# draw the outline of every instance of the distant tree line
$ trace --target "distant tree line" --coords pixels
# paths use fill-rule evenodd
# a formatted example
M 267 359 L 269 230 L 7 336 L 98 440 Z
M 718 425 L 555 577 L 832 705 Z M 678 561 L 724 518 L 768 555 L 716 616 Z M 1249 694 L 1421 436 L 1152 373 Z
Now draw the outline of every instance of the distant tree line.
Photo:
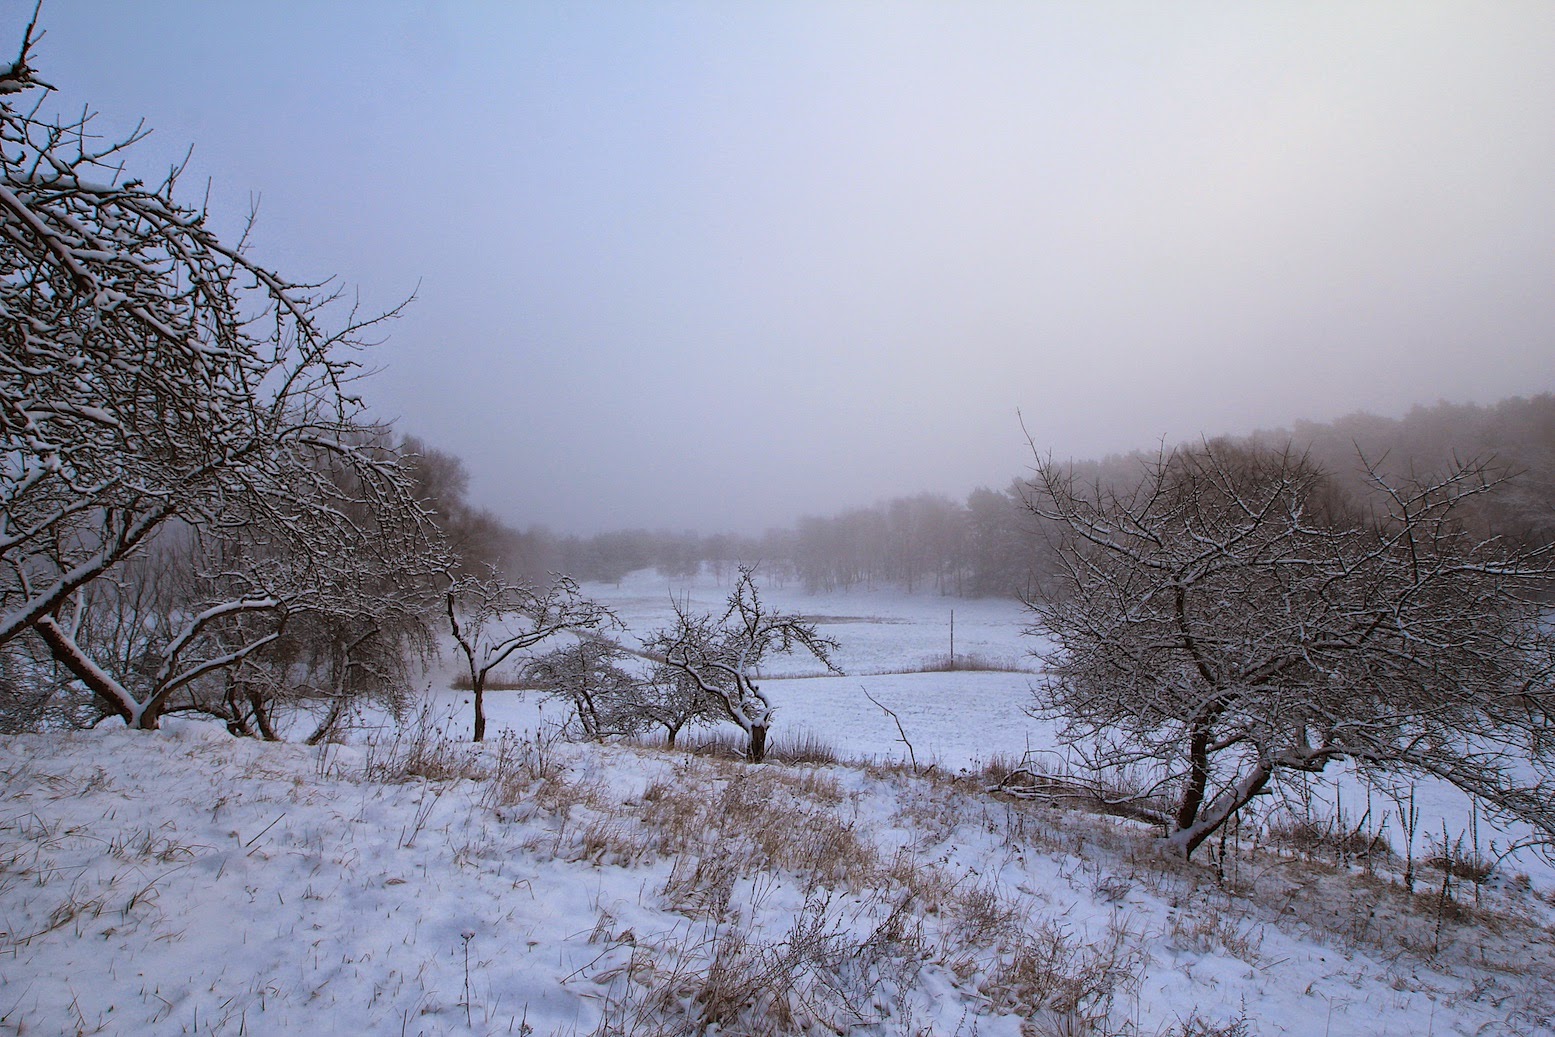
M 1015 488 L 1001 492 L 984 488 L 972 492 L 964 503 L 936 493 L 897 498 L 870 508 L 857 509 L 829 518 L 804 518 L 789 535 L 787 561 L 808 591 L 825 591 L 897 586 L 910 593 L 923 592 L 962 596 L 1023 594 L 1041 567 L 1041 542 Z
M 907 591 L 963 596 L 1020 595 L 1043 569 L 1044 548 L 1017 486 L 1003 491 L 977 489 L 962 503 L 940 494 L 922 493 L 827 517 L 805 517 L 795 526 L 754 536 L 633 529 L 586 535 L 559 535 L 539 526 L 521 532 L 504 525 L 489 513 L 465 507 L 463 469 L 458 460 L 436 451 L 425 451 L 436 467 L 457 471 L 458 479 L 442 479 L 426 489 L 455 490 L 455 505 L 438 504 L 439 517 L 465 555 L 534 580 L 549 572 L 565 572 L 580 580 L 615 584 L 630 573 L 650 568 L 669 580 L 688 579 L 705 570 L 721 583 L 736 578 L 739 565 L 759 562 L 764 581 L 776 585 L 796 583 L 813 592 L 899 587 Z
M 469 535 L 488 544 L 487 557 L 533 579 L 560 570 L 582 580 L 616 582 L 634 570 L 653 569 L 670 579 L 692 576 L 705 564 L 722 580 L 741 562 L 760 561 L 765 580 L 796 582 L 814 593 L 892 587 L 910 592 L 962 596 L 1028 596 L 1056 571 L 1056 529 L 1026 506 L 1030 491 L 1025 480 L 1017 479 L 1004 489 L 976 488 L 963 502 L 937 493 L 921 493 L 831 515 L 805 517 L 790 528 L 772 529 L 759 536 L 640 530 L 562 536 L 537 528 L 519 534 L 482 512 Z M 1510 476 L 1494 493 L 1464 504 L 1460 513 L 1497 533 L 1530 544 L 1555 542 L 1555 396 L 1546 394 L 1485 405 L 1440 403 L 1416 408 L 1398 420 L 1359 413 L 1327 423 L 1301 422 L 1288 429 L 1261 430 L 1245 437 L 1218 437 L 1214 443 L 1295 450 L 1330 476 L 1336 492 L 1364 498 L 1376 474 L 1391 479 L 1425 477 L 1474 458 Z M 1065 470 L 1082 482 L 1130 486 L 1159 458 L 1156 452 L 1138 452 L 1064 463 Z
M 1305 450 L 1310 460 L 1332 476 L 1345 492 L 1363 496 L 1371 491 L 1372 478 L 1360 460 L 1363 453 L 1382 477 L 1393 480 L 1423 478 L 1447 472 L 1471 461 L 1484 463 L 1507 478 L 1494 492 L 1481 495 L 1465 508 L 1466 516 L 1486 531 L 1531 545 L 1555 542 L 1555 395 L 1545 393 L 1529 397 L 1512 397 L 1490 405 L 1447 403 L 1415 407 L 1398 420 L 1359 412 L 1326 424 L 1299 422 L 1291 429 L 1258 432 L 1246 439 L 1253 445 L 1271 446 L 1290 442 Z

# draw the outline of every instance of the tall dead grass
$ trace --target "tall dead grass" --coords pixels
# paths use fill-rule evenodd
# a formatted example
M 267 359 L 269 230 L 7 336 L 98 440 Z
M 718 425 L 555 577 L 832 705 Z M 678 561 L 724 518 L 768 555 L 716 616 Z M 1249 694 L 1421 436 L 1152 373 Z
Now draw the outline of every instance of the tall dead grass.
M 1149 942 L 1120 909 L 1103 932 L 1074 932 L 1041 897 L 983 880 L 942 852 L 967 825 L 1003 841 L 1012 858 L 1034 848 L 1070 861 L 1097 900 L 1121 905 L 1137 891 L 1181 906 L 1166 929 L 1149 934 L 1187 952 L 1229 956 L 1262 968 L 1267 927 L 1284 925 L 1347 950 L 1384 948 L 1428 960 L 1508 970 L 1538 968 L 1507 954 L 1492 962 L 1481 939 L 1471 953 L 1466 937 L 1476 930 L 1535 937 L 1533 930 L 1454 900 L 1449 865 L 1441 889 L 1417 895 L 1374 875 L 1389 857 L 1386 844 L 1351 827 L 1254 824 L 1232 830 L 1193 863 L 1163 858 L 1138 816 L 1158 807 L 1150 788 L 1124 776 L 1105 783 L 1043 773 L 1028 764 L 961 777 L 868 767 L 871 779 L 889 784 L 898 808 L 887 824 L 913 834 L 908 843 L 890 851 L 835 769 L 743 763 L 732 737 L 707 755 L 559 745 L 556 740 L 504 738 L 480 752 L 423 743 L 422 724 L 378 752 L 375 775 L 384 780 L 472 779 L 484 783 L 479 802 L 502 818 L 543 821 L 529 849 L 594 865 L 657 869 L 644 895 L 682 920 L 663 933 L 622 932 L 602 913 L 595 935 L 606 951 L 578 975 L 602 1006 L 595 1033 L 769 1035 L 888 1027 L 893 1032 L 933 1032 L 917 992 L 925 967 L 941 969 L 986 1010 L 1023 1016 L 1029 1033 L 1108 1037 L 1135 1032 L 1117 1018 L 1125 993 L 1138 988 Z M 596 753 L 635 752 L 648 780 L 635 790 L 613 789 Z M 1193 1016 L 1164 1034 L 1245 1034 L 1243 1019 L 1215 1023 Z M 1359 859 L 1369 870 L 1358 876 L 1348 868 Z
M 665 877 L 654 891 L 657 902 L 686 920 L 671 933 L 621 942 L 621 955 L 602 957 L 589 982 L 609 992 L 597 1034 L 688 1034 L 709 1031 L 754 1037 L 907 1022 L 914 1009 L 913 987 L 925 965 L 938 965 L 996 1011 L 1087 1020 L 1105 1016 L 1117 988 L 1139 970 L 1139 941 L 1120 923 L 1100 938 L 1072 932 L 1027 896 L 974 880 L 947 859 L 928 858 L 906 849 L 884 856 L 875 831 L 859 819 L 852 797 L 831 773 L 805 768 L 755 767 L 714 758 L 684 757 L 662 769 L 633 800 L 577 824 L 556 849 L 566 857 L 635 866 L 666 862 Z M 798 910 L 781 906 L 797 895 Z
M 832 744 L 808 729 L 783 730 L 770 737 L 766 747 L 766 763 L 825 766 L 840 763 L 842 759 Z M 683 733 L 673 751 L 699 756 L 730 760 L 744 760 L 747 756 L 745 735 L 725 729 L 709 731 L 692 731 Z M 663 736 L 645 735 L 626 740 L 626 744 L 641 748 L 667 750 Z

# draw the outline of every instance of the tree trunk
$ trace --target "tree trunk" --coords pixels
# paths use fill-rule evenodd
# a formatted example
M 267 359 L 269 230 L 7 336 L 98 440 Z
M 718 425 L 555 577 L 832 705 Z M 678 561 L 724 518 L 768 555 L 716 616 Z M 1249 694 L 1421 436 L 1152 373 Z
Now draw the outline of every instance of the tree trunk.
M 160 718 L 164 711 L 167 701 L 167 696 L 152 696 L 145 704 L 139 715 L 136 726 L 145 730 L 159 730 Z
M 280 737 L 274 728 L 268 713 L 268 709 L 257 687 L 249 683 L 247 690 L 248 701 L 253 717 L 263 739 L 267 741 L 280 741 Z
M 329 738 L 334 731 L 345 711 L 347 699 L 342 695 L 337 695 L 333 697 L 328 713 L 305 740 L 306 745 L 317 745 Z
M 1266 788 L 1274 773 L 1274 767 L 1268 762 L 1261 762 L 1235 785 L 1216 798 L 1193 824 L 1181 828 L 1166 839 L 1166 848 L 1180 853 L 1185 859 L 1238 811 Z
M 748 762 L 757 763 L 763 762 L 766 752 L 768 729 L 765 723 L 751 726 L 749 733 Z
M 1210 730 L 1207 722 L 1201 719 L 1195 723 L 1191 736 L 1188 756 L 1189 772 L 1175 821 L 1176 828 L 1180 831 L 1190 828 L 1197 819 L 1206 789 L 1209 775 L 1208 752 Z
M 473 690 L 474 719 L 473 741 L 478 742 L 483 742 L 486 730 L 486 719 L 484 709 L 484 675 L 477 681 Z
M 573 698 L 575 711 L 585 738 L 592 741 L 602 741 L 599 721 L 591 699 L 586 692 L 580 692 Z
M 349 688 L 352 672 L 352 665 L 350 659 L 351 646 L 337 644 L 332 647 L 333 658 L 332 665 L 333 677 L 329 710 L 304 743 L 308 745 L 317 745 L 330 736 L 344 714 L 349 695 Z M 260 713 L 261 721 L 268 726 L 268 720 Z M 359 644 L 369 635 L 365 635 L 354 644 Z M 256 701 L 256 711 L 261 707 Z

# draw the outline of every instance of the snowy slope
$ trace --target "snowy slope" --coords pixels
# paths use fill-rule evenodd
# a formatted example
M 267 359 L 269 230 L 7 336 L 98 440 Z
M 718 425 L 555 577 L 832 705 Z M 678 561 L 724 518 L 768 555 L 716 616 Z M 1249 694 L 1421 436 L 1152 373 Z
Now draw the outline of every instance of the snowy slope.
M 1511 884 L 1482 893 L 1482 909 L 1407 895 L 1381 877 L 1246 851 L 1228 860 L 1224 885 L 1211 865 L 1161 862 L 1131 824 L 990 797 L 972 783 L 934 782 L 879 768 L 756 766 L 659 753 L 509 738 L 480 747 L 432 742 L 407 731 L 395 742 L 315 749 L 231 739 L 212 725 L 176 721 L 166 733 L 98 732 L 9 738 L 0 753 L 0 1032 L 144 1034 L 840 1032 L 882 1034 L 1186 1034 L 1195 1020 L 1258 1034 L 1547 1033 L 1555 1006 L 1555 958 L 1546 903 Z

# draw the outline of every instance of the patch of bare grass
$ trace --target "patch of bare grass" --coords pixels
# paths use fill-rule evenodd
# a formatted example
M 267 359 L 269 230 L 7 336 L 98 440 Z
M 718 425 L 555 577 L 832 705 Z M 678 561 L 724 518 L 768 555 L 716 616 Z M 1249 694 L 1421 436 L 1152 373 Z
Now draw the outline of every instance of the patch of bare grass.
M 523 691 L 538 690 L 539 686 L 534 681 L 524 679 L 519 673 L 497 670 L 488 675 L 484 687 L 486 691 Z M 473 691 L 473 686 L 469 673 L 459 673 L 451 680 L 449 686 L 452 690 L 465 691 Z
M 480 804 L 506 820 L 526 819 L 540 812 L 566 818 L 576 806 L 602 810 L 606 799 L 606 784 L 600 776 L 575 772 L 564 759 L 559 731 L 552 729 L 526 734 L 504 733 L 493 743 L 487 743 L 480 759 L 485 771 L 477 776 L 483 783 Z
M 418 780 L 440 781 L 477 778 L 484 774 L 479 752 L 471 746 L 454 743 L 443 733 L 452 716 L 447 710 L 439 710 L 430 699 L 424 701 L 401 722 L 369 734 L 362 742 L 362 775 L 368 782 L 395 783 Z
M 1384 833 L 1370 831 L 1364 826 L 1351 827 L 1330 816 L 1315 817 L 1286 817 L 1273 819 L 1264 827 L 1264 838 L 1272 844 L 1316 858 L 1325 856 L 1344 863 L 1356 859 L 1392 855 L 1391 846 Z
M 996 1010 L 1083 1021 L 1105 1017 L 1116 989 L 1140 968 L 1139 941 L 1121 922 L 1102 935 L 1073 932 L 1030 897 L 977 879 L 947 858 L 903 848 L 883 857 L 876 837 L 849 810 L 850 796 L 828 771 L 746 764 L 687 755 L 664 769 L 632 800 L 574 829 L 560 850 L 569 857 L 636 865 L 667 859 L 670 868 L 654 896 L 688 921 L 672 933 L 642 937 L 602 958 L 592 981 L 608 990 L 605 1020 L 595 1033 L 718 1033 L 756 1035 L 819 1031 L 844 1032 L 889 1021 L 905 1025 L 913 984 L 924 965 L 937 962 Z M 917 781 L 900 775 L 907 814 L 934 816 L 926 842 L 947 835 L 982 811 L 952 781 Z M 784 888 L 804 899 L 798 911 L 778 911 L 784 923 L 770 931 L 763 922 L 768 899 Z
M 1450 840 L 1444 830 L 1442 837 L 1427 837 L 1426 854 L 1421 861 L 1423 866 L 1449 875 L 1453 878 L 1480 886 L 1487 883 L 1496 870 L 1497 862 L 1480 851 L 1475 841 L 1470 843 L 1468 835 L 1463 832 Z
M 662 736 L 641 736 L 627 740 L 626 744 L 641 748 L 689 753 L 694 756 L 709 757 L 726 760 L 745 760 L 747 743 L 744 735 L 725 729 L 710 731 L 684 733 L 671 751 Z M 770 764 L 827 766 L 839 763 L 841 758 L 833 745 L 805 727 L 773 734 L 767 744 L 764 765 Z
M 712 768 L 677 768 L 670 780 L 652 782 L 643 794 L 641 818 L 655 851 L 666 858 L 716 856 L 731 846 L 742 864 L 741 875 L 783 870 L 807 876 L 813 884 L 845 884 L 851 874 L 866 873 L 874 867 L 874 846 L 838 808 L 845 796 L 834 778 L 813 772 L 793 772 L 778 768 L 722 765 Z
M 951 654 L 947 653 L 929 656 L 907 672 L 935 673 L 954 672 L 996 672 L 1019 673 L 1036 672 L 1034 668 L 1013 657 L 1003 656 L 991 656 L 974 652 Z

